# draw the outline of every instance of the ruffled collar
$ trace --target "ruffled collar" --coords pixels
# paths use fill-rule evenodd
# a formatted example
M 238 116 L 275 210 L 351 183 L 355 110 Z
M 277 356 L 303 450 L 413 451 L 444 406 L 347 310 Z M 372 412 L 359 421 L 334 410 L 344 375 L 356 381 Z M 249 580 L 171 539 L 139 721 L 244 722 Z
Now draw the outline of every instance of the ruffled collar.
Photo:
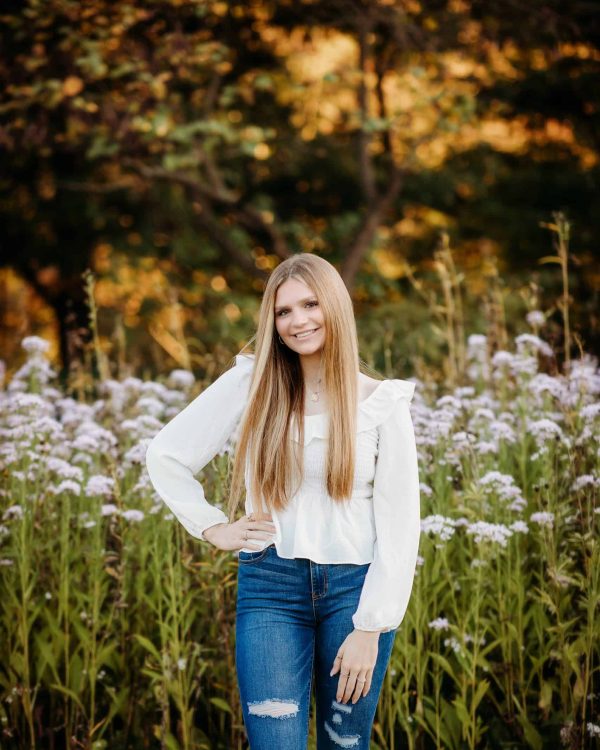
M 402 398 L 410 402 L 413 396 L 415 388 L 415 382 L 399 379 L 382 380 L 375 390 L 365 399 L 359 402 L 357 416 L 357 433 L 367 431 L 376 427 L 382 423 L 390 413 L 395 402 Z M 304 416 L 304 446 L 308 445 L 314 438 L 327 439 L 328 421 L 328 411 L 318 414 Z M 292 418 L 292 437 L 295 442 L 299 442 L 298 429 L 295 418 Z
M 359 402 L 357 416 L 357 432 L 367 431 L 381 424 L 391 412 L 394 403 L 401 398 L 411 401 L 415 390 L 415 382 L 401 379 L 387 379 L 382 381 L 368 397 Z M 328 411 L 313 415 L 304 415 L 304 445 L 308 445 L 314 438 L 327 439 L 328 417 Z M 254 354 L 239 354 L 235 356 L 236 365 L 251 369 L 254 364 Z M 292 418 L 292 438 L 295 442 L 299 442 L 298 430 L 295 418 Z

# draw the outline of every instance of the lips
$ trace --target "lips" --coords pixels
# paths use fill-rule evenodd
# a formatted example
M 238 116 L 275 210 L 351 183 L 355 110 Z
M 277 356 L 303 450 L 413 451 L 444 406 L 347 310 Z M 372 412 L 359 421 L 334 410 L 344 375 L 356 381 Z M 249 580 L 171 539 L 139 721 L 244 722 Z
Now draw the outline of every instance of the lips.
M 296 338 L 301 338 L 299 339 L 307 338 L 319 329 L 313 329 L 309 331 L 305 331 L 298 334 L 294 334 L 295 339 Z

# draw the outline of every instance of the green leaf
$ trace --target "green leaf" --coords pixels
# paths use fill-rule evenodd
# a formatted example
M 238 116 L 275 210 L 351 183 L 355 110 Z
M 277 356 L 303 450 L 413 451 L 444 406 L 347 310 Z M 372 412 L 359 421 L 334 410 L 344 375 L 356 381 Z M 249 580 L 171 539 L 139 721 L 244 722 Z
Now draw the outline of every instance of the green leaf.
M 135 633 L 134 637 L 143 648 L 150 653 L 160 662 L 161 658 L 160 653 L 156 647 L 149 639 L 144 636 Z
M 72 690 L 58 683 L 53 683 L 50 687 L 59 691 L 71 698 L 79 707 L 85 715 L 85 709 L 82 703 L 76 693 Z
M 518 713 L 517 718 L 523 730 L 527 744 L 527 745 L 535 750 L 542 750 L 543 744 L 541 736 L 524 713 Z
M 210 698 L 210 702 L 216 706 L 217 708 L 230 714 L 233 714 L 232 709 L 226 701 L 221 698 L 217 697 L 212 697 L 214 698 Z
M 472 700 L 472 711 L 474 712 L 486 693 L 490 685 L 489 680 L 483 679 L 479 684 L 476 690 Z

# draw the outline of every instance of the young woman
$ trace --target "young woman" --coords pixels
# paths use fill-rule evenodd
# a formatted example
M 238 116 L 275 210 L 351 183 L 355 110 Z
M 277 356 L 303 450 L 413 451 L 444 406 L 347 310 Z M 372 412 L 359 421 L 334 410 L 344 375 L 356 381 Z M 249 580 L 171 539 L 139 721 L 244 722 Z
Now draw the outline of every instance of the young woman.
M 311 692 L 314 674 L 318 750 L 349 748 L 368 750 L 377 702 L 396 633 L 408 605 L 416 565 L 420 528 L 419 482 L 416 444 L 409 407 L 415 384 L 401 379 L 375 380 L 361 373 L 352 303 L 342 279 L 332 264 L 313 254 L 298 254 L 282 262 L 271 274 L 262 299 L 253 355 L 236 355 L 236 363 L 163 428 L 149 445 L 146 464 L 154 487 L 190 534 L 239 555 L 236 621 L 236 667 L 243 714 L 251 750 L 306 750 Z M 238 437 L 227 514 L 208 502 L 195 476 L 236 433 Z M 246 484 L 245 515 L 235 521 L 239 497 Z

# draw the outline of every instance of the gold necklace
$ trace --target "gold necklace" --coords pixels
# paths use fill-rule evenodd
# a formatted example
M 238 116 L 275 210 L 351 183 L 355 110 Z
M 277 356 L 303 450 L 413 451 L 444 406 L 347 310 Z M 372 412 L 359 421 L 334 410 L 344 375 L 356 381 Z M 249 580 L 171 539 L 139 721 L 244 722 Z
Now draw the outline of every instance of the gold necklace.
M 309 389 L 312 395 L 311 396 L 311 400 L 314 402 L 318 402 L 320 397 L 321 387 L 317 390 L 312 390 L 314 389 L 310 388 Z M 320 376 L 316 384 L 318 385 L 321 383 L 322 379 Z M 321 374 L 322 360 L 321 358 L 320 366 L 319 375 Z

